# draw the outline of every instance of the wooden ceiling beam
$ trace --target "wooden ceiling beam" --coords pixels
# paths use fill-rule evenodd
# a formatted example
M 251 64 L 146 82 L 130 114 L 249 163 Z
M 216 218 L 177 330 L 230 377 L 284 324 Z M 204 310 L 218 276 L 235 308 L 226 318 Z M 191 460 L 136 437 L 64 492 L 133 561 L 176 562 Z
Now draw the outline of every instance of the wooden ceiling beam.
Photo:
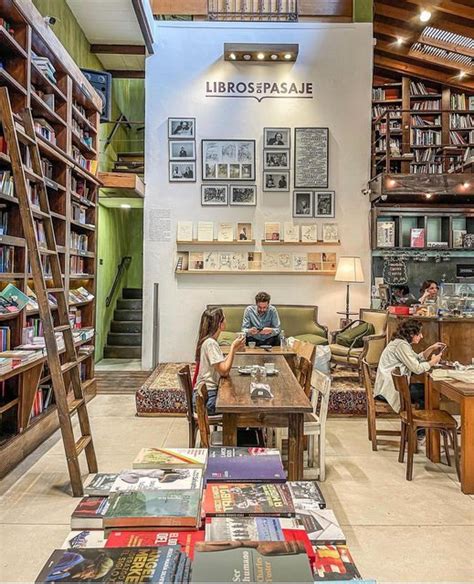
M 107 70 L 114 78 L 133 79 L 141 79 L 145 78 L 145 70 Z
M 111 55 L 113 54 L 126 55 L 145 55 L 145 47 L 138 45 L 97 44 L 91 44 L 91 52 L 95 54 L 107 54 Z
M 207 0 L 151 0 L 152 13 L 156 16 L 186 15 L 189 16 L 204 16 L 208 14 L 207 5 Z
M 431 2 L 427 2 L 427 0 L 408 0 L 409 3 L 419 6 L 422 9 L 427 9 L 433 12 L 439 11 L 451 15 L 469 20 L 474 21 L 474 8 L 469 7 L 468 5 L 462 4 L 448 0 L 434 0 Z
M 416 42 L 419 36 L 418 32 L 405 28 L 396 26 L 375 20 L 374 25 L 374 32 L 376 36 L 380 35 L 390 37 L 395 39 L 402 38 L 405 42 L 409 43 Z
M 461 54 L 470 56 L 470 57 L 474 58 L 474 49 L 461 45 L 444 41 L 421 35 L 420 40 L 423 44 L 425 44 L 442 49 Z

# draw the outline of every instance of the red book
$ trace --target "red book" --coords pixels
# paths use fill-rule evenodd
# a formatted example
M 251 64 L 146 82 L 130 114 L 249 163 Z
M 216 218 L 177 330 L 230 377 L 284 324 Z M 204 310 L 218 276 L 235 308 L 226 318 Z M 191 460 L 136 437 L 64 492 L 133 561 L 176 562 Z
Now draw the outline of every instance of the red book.
M 71 516 L 71 529 L 75 530 L 92 529 L 103 529 L 103 517 L 109 505 L 108 497 L 92 497 L 85 497 L 81 500 Z
M 125 547 L 145 547 L 166 546 L 179 545 L 182 551 L 186 553 L 193 560 L 195 543 L 204 540 L 205 530 L 195 531 L 166 532 L 154 531 L 120 531 L 112 530 L 107 539 L 105 546 L 106 548 Z
M 316 555 L 310 540 L 309 539 L 307 533 L 304 529 L 287 529 L 283 528 L 283 533 L 286 541 L 299 541 L 303 543 L 304 547 L 312 565 L 313 565 L 316 557 Z
M 425 246 L 425 229 L 421 228 L 412 228 L 411 231 L 411 237 L 410 246 L 413 248 L 424 248 Z

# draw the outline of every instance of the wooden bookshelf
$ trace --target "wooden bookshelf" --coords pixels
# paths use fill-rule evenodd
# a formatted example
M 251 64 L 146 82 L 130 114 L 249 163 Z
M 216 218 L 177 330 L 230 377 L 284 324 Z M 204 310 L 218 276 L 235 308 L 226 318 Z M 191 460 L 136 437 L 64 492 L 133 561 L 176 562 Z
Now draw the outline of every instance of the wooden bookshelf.
M 67 297 L 70 291 L 82 287 L 96 297 L 96 209 L 100 180 L 96 175 L 99 143 L 98 139 L 101 99 L 29 0 L 10 0 L 0 3 L 0 16 L 15 30 L 13 35 L 4 27 L 0 26 L 0 85 L 8 88 L 14 114 L 18 114 L 26 107 L 30 107 L 35 121 L 39 148 L 43 162 L 51 212 Z M 41 384 L 48 383 L 47 357 L 41 356 L 0 375 L 0 478 L 7 473 L 58 428 L 59 424 L 53 397 L 47 410 L 32 417 L 34 400 Z M 8 213 L 7 233 L 0 235 L 0 246 L 12 250 L 13 264 L 0 272 L 0 290 L 10 282 L 24 292 L 34 288 L 28 264 L 28 251 L 23 235 L 17 198 L 0 190 L 1 211 Z M 12 314 L 0 314 L 0 326 L 10 328 L 10 349 L 22 344 L 23 329 L 33 322 L 39 323 L 38 311 L 30 308 Z M 79 356 L 86 399 L 95 396 L 94 351 L 90 349 Z M 71 319 L 80 309 L 81 327 L 90 329 L 95 326 L 95 299 L 78 302 L 70 299 Z M 0 173 L 11 172 L 10 158 L 6 152 L 0 152 Z M 25 170 L 34 198 L 34 184 L 38 179 L 24 160 Z M 75 345 L 78 349 L 84 344 L 94 346 L 94 336 Z M 43 218 L 39 209 L 32 212 L 39 225 Z M 42 252 L 45 267 L 48 255 Z M 53 306 L 53 316 L 56 325 L 56 311 Z M 27 140 L 27 136 L 21 135 L 21 141 Z M 50 60 L 38 61 L 37 57 Z

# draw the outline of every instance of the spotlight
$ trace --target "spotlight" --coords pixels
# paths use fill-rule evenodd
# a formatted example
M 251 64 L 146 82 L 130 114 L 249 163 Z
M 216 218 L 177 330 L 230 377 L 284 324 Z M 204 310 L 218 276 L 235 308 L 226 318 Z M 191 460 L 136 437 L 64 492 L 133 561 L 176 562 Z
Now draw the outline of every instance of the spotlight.
M 272 61 L 278 60 L 278 55 L 276 54 L 272 54 L 270 57 Z
M 463 79 L 465 77 L 466 73 L 464 71 L 460 71 L 459 75 L 459 79 Z
M 260 52 L 260 53 L 257 54 L 257 59 L 260 60 L 264 60 L 265 58 L 265 54 Z
M 387 185 L 390 189 L 391 188 L 395 187 L 397 183 L 396 180 L 395 180 L 391 178 L 387 180 Z
M 431 12 L 427 10 L 422 10 L 420 13 L 419 18 L 421 22 L 427 22 L 430 20 L 431 16 Z
M 462 185 L 464 189 L 468 189 L 470 187 L 470 183 L 468 182 L 464 182 L 463 185 Z
M 430 199 L 432 196 L 432 194 L 430 193 L 426 193 L 425 196 L 426 199 Z
M 401 45 L 404 43 L 404 39 L 400 37 L 397 37 L 396 42 L 396 44 L 400 46 Z
M 235 53 L 230 53 L 229 55 L 229 59 L 234 60 L 236 60 L 236 57 Z
M 285 53 L 284 57 L 286 60 L 290 60 L 292 58 L 292 54 L 290 53 Z
M 121 206 L 120 204 L 121 208 L 126 209 L 130 209 L 131 207 L 131 205 L 129 204 L 121 204 Z
M 243 59 L 247 61 L 251 60 L 251 58 L 252 58 L 250 54 L 244 54 L 243 57 Z

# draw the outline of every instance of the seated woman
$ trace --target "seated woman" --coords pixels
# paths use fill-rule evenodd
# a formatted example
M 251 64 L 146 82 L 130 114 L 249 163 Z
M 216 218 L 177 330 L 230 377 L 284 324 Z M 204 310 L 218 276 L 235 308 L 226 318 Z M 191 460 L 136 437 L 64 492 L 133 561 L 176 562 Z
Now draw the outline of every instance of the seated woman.
M 425 280 L 421 286 L 420 291 L 420 295 L 419 302 L 423 304 L 427 301 L 436 301 L 438 294 L 438 285 L 436 281 L 432 280 Z
M 221 331 L 225 330 L 226 322 L 224 314 L 221 308 L 211 308 L 204 311 L 201 318 L 198 342 L 196 349 L 196 361 L 199 367 L 199 372 L 194 387 L 195 391 L 201 383 L 205 383 L 208 393 L 207 411 L 209 415 L 215 415 L 215 409 L 220 378 L 228 376 L 231 369 L 235 354 L 239 350 L 245 346 L 245 338 L 241 337 L 237 337 L 231 345 L 228 355 L 224 356 L 217 340 Z
M 423 337 L 422 332 L 422 323 L 417 320 L 408 319 L 402 321 L 393 335 L 392 339 L 385 348 L 380 358 L 374 388 L 375 397 L 380 396 L 387 401 L 396 412 L 400 412 L 400 398 L 392 379 L 392 371 L 398 367 L 403 375 L 420 374 L 428 371 L 441 360 L 441 352 L 434 354 L 435 350 L 439 350 L 445 345 L 441 343 L 436 343 L 427 348 L 424 352 L 417 354 L 411 346 L 418 344 Z M 422 408 L 424 407 L 424 383 L 410 383 L 410 390 L 412 402 Z

